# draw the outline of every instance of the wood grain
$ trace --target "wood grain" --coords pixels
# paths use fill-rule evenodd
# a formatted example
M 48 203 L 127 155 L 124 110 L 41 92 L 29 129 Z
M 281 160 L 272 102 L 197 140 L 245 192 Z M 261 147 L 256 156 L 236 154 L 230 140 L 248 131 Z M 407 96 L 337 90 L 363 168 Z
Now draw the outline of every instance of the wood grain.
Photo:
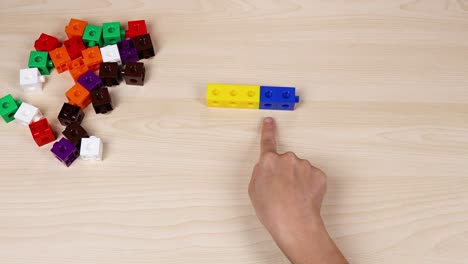
M 104 162 L 78 161 L 69 168 L 62 166 L 49 153 L 50 145 L 37 149 L 27 129 L 13 123 L 0 125 L 0 263 L 16 264 L 111 263 L 240 263 L 271 264 L 287 262 L 255 217 L 246 190 L 252 167 L 257 158 L 259 121 L 266 115 L 278 119 L 281 151 L 293 150 L 329 174 L 329 189 L 322 212 L 329 230 L 351 263 L 468 264 L 468 0 L 377 0 L 345 1 L 289 0 L 67 1 L 4 1 L 0 2 L 0 81 L 0 95 L 10 93 L 39 107 L 51 121 L 58 134 L 63 129 L 55 118 L 65 98 L 63 94 L 73 83 L 67 73 L 49 75 L 44 93 L 40 95 L 23 94 L 18 85 L 18 69 L 25 67 L 34 40 L 43 32 L 64 38 L 63 28 L 71 17 L 86 19 L 93 23 L 117 20 L 146 19 L 158 49 L 157 57 L 146 61 L 148 75 L 145 87 L 120 86 L 111 89 L 116 109 L 109 115 L 97 115 L 87 108 L 84 125 L 90 133 L 102 138 L 105 144 Z M 303 101 L 295 112 L 278 112 L 205 108 L 203 101 L 204 87 L 208 82 L 296 86 Z

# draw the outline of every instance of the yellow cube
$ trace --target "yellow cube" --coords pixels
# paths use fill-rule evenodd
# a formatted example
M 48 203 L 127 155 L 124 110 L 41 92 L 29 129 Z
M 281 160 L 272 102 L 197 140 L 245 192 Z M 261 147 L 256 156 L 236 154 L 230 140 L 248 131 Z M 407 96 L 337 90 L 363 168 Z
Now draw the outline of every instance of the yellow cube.
M 260 97 L 260 86 L 246 85 L 220 84 L 208 84 L 206 95 L 206 100 L 207 106 L 212 107 L 240 108 L 259 109 Z

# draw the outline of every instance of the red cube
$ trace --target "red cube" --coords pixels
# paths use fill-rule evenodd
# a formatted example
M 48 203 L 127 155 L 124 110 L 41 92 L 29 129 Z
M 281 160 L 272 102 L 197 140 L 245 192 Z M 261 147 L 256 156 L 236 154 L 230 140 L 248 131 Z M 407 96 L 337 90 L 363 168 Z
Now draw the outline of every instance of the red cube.
M 30 124 L 29 127 L 34 140 L 39 147 L 54 141 L 56 140 L 56 138 L 46 118 L 44 118 L 36 122 Z
M 48 52 L 57 48 L 61 45 L 57 38 L 54 37 L 46 34 L 42 33 L 38 39 L 35 42 L 34 46 L 37 51 L 46 51 Z
M 134 37 L 143 35 L 147 34 L 147 29 L 145 20 L 138 20 L 134 21 L 128 21 L 128 29 L 126 32 L 126 36 L 129 38 L 134 38 Z
M 71 59 L 72 60 L 79 58 L 81 55 L 82 50 L 85 50 L 86 48 L 83 42 L 81 37 L 80 37 L 75 36 L 65 41 L 64 44 Z

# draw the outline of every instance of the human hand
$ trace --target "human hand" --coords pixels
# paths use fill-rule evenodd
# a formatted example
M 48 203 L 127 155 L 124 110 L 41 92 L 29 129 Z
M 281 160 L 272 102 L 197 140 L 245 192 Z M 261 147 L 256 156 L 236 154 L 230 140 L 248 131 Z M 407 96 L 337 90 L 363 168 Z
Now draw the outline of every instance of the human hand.
M 347 263 L 329 236 L 326 230 L 320 215 L 320 211 L 326 190 L 326 175 L 319 169 L 311 165 L 309 161 L 299 158 L 292 152 L 277 154 L 276 133 L 276 126 L 273 118 L 265 118 L 262 125 L 260 159 L 254 168 L 249 188 L 250 197 L 259 219 L 269 232 L 278 245 L 293 263 Z

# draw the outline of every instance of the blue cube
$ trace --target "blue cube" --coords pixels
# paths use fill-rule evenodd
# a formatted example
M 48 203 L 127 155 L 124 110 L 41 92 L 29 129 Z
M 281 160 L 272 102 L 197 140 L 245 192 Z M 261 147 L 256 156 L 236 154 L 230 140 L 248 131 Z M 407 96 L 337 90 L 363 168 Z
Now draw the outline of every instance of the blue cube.
M 290 111 L 295 109 L 295 104 L 299 102 L 299 96 L 295 95 L 295 87 L 287 87 L 265 86 L 260 86 L 260 109 L 281 110 L 290 110 Z

